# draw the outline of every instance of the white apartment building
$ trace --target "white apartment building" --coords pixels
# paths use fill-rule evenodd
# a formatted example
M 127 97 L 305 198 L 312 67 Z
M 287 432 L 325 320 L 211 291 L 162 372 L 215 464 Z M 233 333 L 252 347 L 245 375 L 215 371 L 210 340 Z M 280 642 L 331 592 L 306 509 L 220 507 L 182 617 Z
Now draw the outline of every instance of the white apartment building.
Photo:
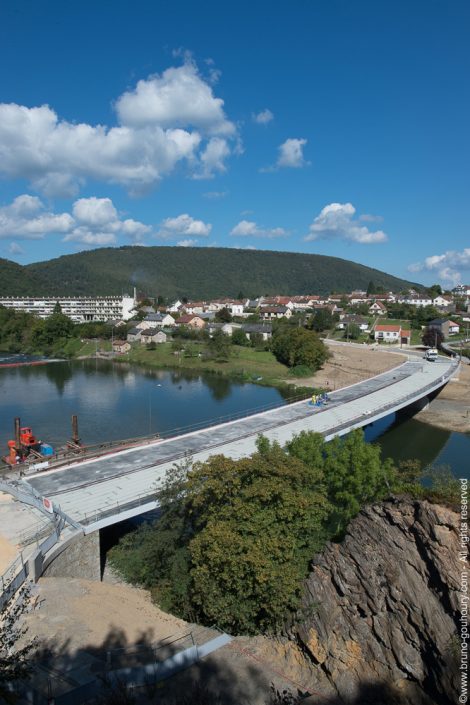
M 60 304 L 62 312 L 78 324 L 89 321 L 103 321 L 120 319 L 127 320 L 132 317 L 136 303 L 136 296 L 134 290 L 134 296 L 124 295 L 120 296 L 81 297 L 0 297 L 0 305 L 20 311 L 36 315 L 41 318 L 46 318 L 51 315 L 57 302 Z

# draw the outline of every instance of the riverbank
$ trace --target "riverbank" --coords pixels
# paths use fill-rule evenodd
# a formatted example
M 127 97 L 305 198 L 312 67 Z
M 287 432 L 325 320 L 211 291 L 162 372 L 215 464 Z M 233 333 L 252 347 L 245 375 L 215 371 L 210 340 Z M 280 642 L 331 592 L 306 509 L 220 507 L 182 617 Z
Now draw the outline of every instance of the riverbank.
M 442 390 L 436 398 L 432 400 L 427 409 L 420 412 L 416 415 L 416 419 L 425 423 L 435 426 L 444 430 L 454 431 L 464 433 L 470 433 L 470 365 L 462 365 L 456 379 L 449 382 Z

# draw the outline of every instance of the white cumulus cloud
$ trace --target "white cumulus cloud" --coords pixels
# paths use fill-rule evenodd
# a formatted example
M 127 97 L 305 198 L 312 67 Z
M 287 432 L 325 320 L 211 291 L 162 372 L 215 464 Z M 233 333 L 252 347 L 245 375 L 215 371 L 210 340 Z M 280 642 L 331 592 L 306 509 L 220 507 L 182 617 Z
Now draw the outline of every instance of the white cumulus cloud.
M 187 59 L 183 66 L 169 68 L 160 75 L 153 75 L 144 80 L 140 80 L 134 90 L 125 93 L 116 101 L 116 110 L 122 124 L 135 127 L 152 126 L 158 125 L 163 128 L 176 127 L 193 127 L 213 135 L 234 135 L 236 131 L 235 125 L 228 120 L 224 112 L 224 100 L 215 97 L 211 86 L 206 83 L 200 75 L 194 62 Z
M 173 239 L 183 237 L 186 239 L 194 237 L 207 237 L 210 233 L 212 229 L 212 225 L 201 220 L 197 220 L 187 214 L 182 214 L 176 217 L 163 219 L 157 232 L 157 237 L 164 239 Z
M 0 238 L 6 238 L 11 237 L 29 239 L 40 239 L 49 233 L 67 233 L 73 225 L 74 221 L 71 215 L 67 213 L 55 214 L 47 211 L 40 198 L 24 194 L 15 198 L 11 204 L 0 208 Z
M 272 228 L 271 229 L 258 226 L 254 221 L 242 220 L 231 230 L 230 235 L 234 236 L 251 237 L 262 237 L 269 238 L 284 237 L 290 234 L 285 229 L 280 227 Z
M 15 104 L 0 103 L 0 174 L 11 179 L 27 179 L 39 191 L 49 196 L 73 197 L 88 179 L 121 185 L 133 193 L 145 192 L 181 164 L 185 164 L 189 174 L 204 178 L 225 170 L 224 160 L 231 154 L 231 140 L 238 147 L 237 127 L 225 116 L 222 100 L 214 96 L 212 87 L 200 76 L 194 63 L 188 61 L 182 66 L 167 69 L 161 76 L 153 76 L 138 82 L 136 87 L 120 96 L 115 103 L 118 121 L 116 126 L 98 125 L 62 120 L 49 105 L 31 107 Z
M 338 238 L 362 244 L 372 244 L 384 242 L 388 239 L 386 233 L 381 230 L 372 231 L 364 225 L 359 225 L 359 219 L 354 218 L 356 210 L 351 203 L 339 204 L 341 203 L 331 203 L 323 208 L 310 226 L 308 235 L 304 239 L 308 241 L 323 239 Z
M 262 125 L 267 124 L 274 119 L 274 115 L 270 110 L 266 108 L 258 113 L 254 113 L 252 116 L 253 121 L 257 123 Z
M 304 148 L 307 143 L 307 139 L 289 138 L 278 147 L 278 156 L 276 164 L 260 168 L 260 173 L 266 173 L 275 172 L 283 168 L 301 168 L 309 165 L 311 163 L 305 159 L 303 152 Z
M 277 167 L 301 168 L 309 163 L 304 160 L 303 149 L 307 143 L 306 139 L 289 138 L 284 143 L 279 146 L 279 154 L 277 162 Z
M 13 203 L 0 208 L 0 237 L 7 238 L 40 239 L 49 234 L 64 234 L 64 242 L 73 241 L 89 245 L 115 244 L 117 235 L 123 235 L 136 242 L 140 242 L 143 236 L 151 232 L 151 227 L 133 219 L 121 219 L 111 199 L 94 197 L 79 199 L 74 202 L 71 213 L 54 213 L 47 210 L 43 202 L 37 197 L 24 194 L 14 199 Z
M 434 255 L 426 257 L 423 261 L 412 264 L 407 267 L 410 272 L 419 272 L 423 271 L 436 272 L 440 280 L 451 285 L 455 285 L 462 282 L 462 272 L 470 272 L 470 248 L 465 248 L 461 251 L 449 250 L 439 255 Z

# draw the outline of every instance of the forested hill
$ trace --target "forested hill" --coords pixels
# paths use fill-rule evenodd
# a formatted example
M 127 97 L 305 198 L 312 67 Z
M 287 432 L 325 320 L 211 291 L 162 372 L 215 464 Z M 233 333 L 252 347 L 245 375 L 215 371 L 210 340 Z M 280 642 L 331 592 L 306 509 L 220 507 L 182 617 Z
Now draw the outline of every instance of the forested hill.
M 332 291 L 343 292 L 361 288 L 366 289 L 370 282 L 395 291 L 408 287 L 410 283 L 374 269 L 339 258 L 310 254 L 218 248 L 149 247 L 129 246 L 118 248 L 103 248 L 64 256 L 48 261 L 21 266 L 7 260 L 0 260 L 0 295 L 107 295 L 131 292 L 133 286 L 151 296 L 159 295 L 171 298 L 186 296 L 191 299 L 244 295 L 328 293 Z

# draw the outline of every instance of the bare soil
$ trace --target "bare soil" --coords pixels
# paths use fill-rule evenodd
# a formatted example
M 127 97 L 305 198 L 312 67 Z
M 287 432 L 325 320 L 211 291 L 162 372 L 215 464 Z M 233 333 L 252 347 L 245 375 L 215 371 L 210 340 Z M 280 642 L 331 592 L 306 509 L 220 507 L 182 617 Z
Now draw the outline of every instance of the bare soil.
M 331 343 L 328 346 L 332 356 L 325 364 L 313 377 L 301 380 L 302 385 L 309 386 L 323 387 L 333 390 L 354 384 L 394 368 L 406 361 L 406 356 L 400 353 L 387 351 L 378 347 L 363 345 L 365 346 L 340 345 Z
M 419 420 L 443 429 L 465 433 L 470 433 L 470 365 L 462 365 L 456 378 L 448 383 L 434 400 L 430 404 L 428 408 L 420 412 L 416 417 Z

